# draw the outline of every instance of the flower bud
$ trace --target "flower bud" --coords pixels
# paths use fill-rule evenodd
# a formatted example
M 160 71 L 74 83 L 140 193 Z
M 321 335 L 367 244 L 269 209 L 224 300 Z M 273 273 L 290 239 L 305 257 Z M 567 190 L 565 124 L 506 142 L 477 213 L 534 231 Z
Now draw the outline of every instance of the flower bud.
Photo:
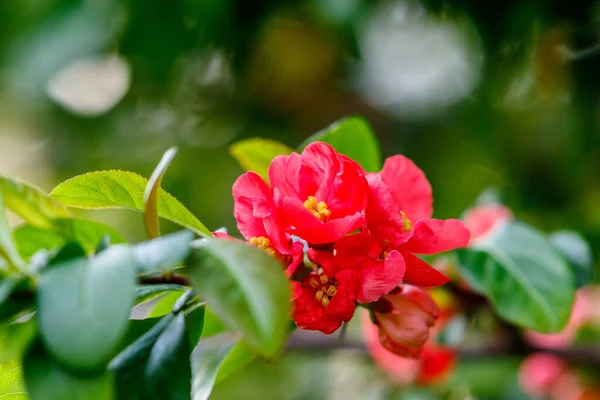
M 390 351 L 403 357 L 419 358 L 422 347 L 429 337 L 430 329 L 434 324 L 439 314 L 439 309 L 429 294 L 425 291 L 415 286 L 405 284 L 390 294 L 383 296 L 381 302 L 385 302 L 390 307 L 380 307 L 379 310 L 374 310 L 374 316 L 379 329 L 379 340 L 383 347 Z

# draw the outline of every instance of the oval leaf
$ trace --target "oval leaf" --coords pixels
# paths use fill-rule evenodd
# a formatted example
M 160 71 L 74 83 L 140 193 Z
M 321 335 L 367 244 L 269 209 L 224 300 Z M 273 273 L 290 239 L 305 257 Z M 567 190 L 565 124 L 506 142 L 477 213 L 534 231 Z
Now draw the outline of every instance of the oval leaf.
M 160 229 L 158 215 L 158 194 L 161 187 L 162 178 L 177 152 L 176 148 L 173 147 L 166 151 L 158 165 L 152 174 L 149 180 L 144 193 L 144 219 L 147 232 L 150 238 L 156 238 L 160 236 Z
M 77 176 L 66 181 L 57 186 L 50 194 L 51 197 L 70 207 L 89 209 L 122 208 L 144 211 L 144 194 L 148 181 L 141 176 L 132 172 L 111 170 L 113 171 L 99 171 Z M 190 229 L 202 236 L 211 236 L 210 231 L 186 208 L 175 198 L 161 188 L 158 192 L 158 215 Z
M 572 231 L 558 231 L 550 235 L 550 240 L 552 244 L 568 262 L 574 275 L 576 287 L 579 288 L 594 280 L 594 266 L 592 252 L 588 244 L 585 240 L 579 233 Z
M 471 286 L 485 295 L 500 316 L 518 325 L 545 333 L 559 332 L 568 321 L 574 297 L 573 278 L 568 266 L 548 242 L 544 235 L 525 224 L 516 221 L 507 223 L 491 237 L 474 248 L 458 250 L 459 268 L 461 274 Z
M 5 206 L 14 212 L 32 225 L 44 229 L 49 229 L 53 227 L 53 219 L 69 217 L 69 212 L 64 206 L 55 200 L 48 197 L 44 192 L 32 185 L 25 182 L 10 178 L 0 176 L 0 192 L 4 199 Z
M 114 391 L 112 377 L 106 373 L 95 376 L 75 376 L 65 370 L 55 362 L 46 354 L 41 345 L 37 343 L 25 358 L 23 368 L 24 376 L 28 392 L 31 400 L 112 400 Z
M 188 264 L 187 272 L 202 298 L 206 299 L 212 310 L 233 330 L 242 334 L 250 346 L 265 357 L 274 357 L 286 340 L 290 308 L 290 288 L 280 263 L 262 251 L 244 243 L 227 240 L 207 239 L 194 248 Z
M 69 260 L 44 269 L 40 280 L 38 298 L 38 318 L 41 336 L 46 346 L 55 358 L 69 367 L 92 370 L 103 366 L 109 359 L 127 328 L 130 311 L 135 299 L 135 286 L 136 280 L 134 260 L 129 248 L 121 244 L 109 248 L 89 261 L 84 258 Z
M 274 140 L 259 138 L 250 138 L 235 143 L 229 148 L 229 152 L 236 160 L 243 169 L 255 172 L 268 182 L 268 169 L 271 162 L 277 155 L 288 155 L 292 153 L 293 149 L 284 144 Z
M 222 364 L 234 347 L 239 341 L 239 337 L 232 333 L 223 333 L 200 341 L 192 355 L 192 372 L 193 376 L 192 387 L 192 400 L 208 400 L 215 384 L 219 370 Z
M 28 321 L 8 323 L 0 325 L 0 363 L 4 362 L 8 362 L 14 359 L 21 359 L 23 353 L 35 336 L 37 332 L 37 327 L 34 319 L 30 318 Z
M 334 147 L 337 151 L 351 158 L 356 161 L 368 172 L 377 172 L 381 170 L 382 166 L 381 155 L 378 140 L 369 124 L 363 118 L 353 116 L 343 118 L 323 130 L 316 133 L 303 142 L 298 148 L 300 152 L 309 144 L 316 141 L 322 141 L 327 143 Z

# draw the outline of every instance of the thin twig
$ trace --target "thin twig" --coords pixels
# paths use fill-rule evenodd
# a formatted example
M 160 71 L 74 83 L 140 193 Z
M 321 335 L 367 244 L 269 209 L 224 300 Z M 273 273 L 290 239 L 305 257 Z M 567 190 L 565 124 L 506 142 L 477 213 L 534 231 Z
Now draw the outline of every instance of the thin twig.
M 177 284 L 185 286 L 191 286 L 191 283 L 187 277 L 182 275 L 174 274 L 168 274 L 170 275 L 156 276 L 143 276 L 139 277 L 139 284 L 146 284 L 150 285 L 155 284 Z

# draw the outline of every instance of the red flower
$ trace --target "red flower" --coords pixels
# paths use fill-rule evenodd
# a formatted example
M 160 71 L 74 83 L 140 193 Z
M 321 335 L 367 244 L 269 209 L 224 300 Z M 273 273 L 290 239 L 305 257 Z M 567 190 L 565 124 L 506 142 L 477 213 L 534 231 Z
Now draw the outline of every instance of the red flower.
M 349 233 L 359 228 L 364 222 L 364 212 L 367 195 L 367 185 L 363 170 L 357 163 L 348 158 L 337 153 L 330 145 L 320 142 L 315 142 L 308 145 L 301 155 L 294 153 L 288 156 L 278 156 L 272 162 L 269 168 L 269 177 L 272 187 L 276 206 L 287 232 L 302 238 L 311 244 L 332 243 Z
M 358 284 L 356 271 L 351 269 L 339 269 L 333 261 L 333 254 L 328 252 L 319 252 L 311 249 L 308 254 L 311 261 L 319 264 L 320 268 L 304 277 L 303 282 L 293 282 L 293 297 L 294 305 L 292 313 L 292 317 L 299 328 L 310 330 L 317 330 L 329 335 L 339 328 L 343 322 L 348 322 L 353 316 L 356 306 L 355 301 Z
M 419 358 L 422 347 L 429 337 L 430 331 L 439 315 L 439 310 L 435 302 L 427 292 L 417 287 L 410 285 L 403 285 L 391 294 L 383 296 L 373 309 L 373 314 L 379 329 L 379 339 L 382 346 L 393 353 L 405 357 Z
M 302 243 L 298 242 L 293 243 L 291 239 L 285 232 L 276 210 L 271 190 L 267 184 L 260 176 L 253 172 L 247 172 L 238 178 L 233 186 L 234 206 L 234 215 L 236 219 L 238 228 L 244 237 L 251 244 L 266 251 L 270 255 L 279 260 L 286 265 L 288 276 L 292 275 L 303 260 L 304 255 Z M 224 234 L 215 234 L 216 237 L 222 237 Z
M 461 221 L 454 219 L 444 220 L 432 219 L 432 198 L 431 187 L 423 172 L 411 161 L 404 156 L 398 155 L 387 159 L 380 174 L 368 174 L 369 196 L 366 212 L 366 219 L 368 230 L 384 244 L 384 251 L 398 250 L 406 263 L 406 271 L 404 275 L 404 282 L 426 287 L 438 286 L 449 282 L 447 278 L 413 254 L 433 254 L 467 246 L 469 241 L 470 232 Z
M 356 270 L 358 285 L 356 296 L 356 301 L 360 303 L 368 303 L 376 301 L 383 295 L 388 293 L 401 284 L 406 268 L 404 259 L 397 250 L 386 251 L 380 242 L 373 236 L 367 233 L 359 233 L 344 237 L 336 242 L 334 262 L 339 268 L 351 268 Z

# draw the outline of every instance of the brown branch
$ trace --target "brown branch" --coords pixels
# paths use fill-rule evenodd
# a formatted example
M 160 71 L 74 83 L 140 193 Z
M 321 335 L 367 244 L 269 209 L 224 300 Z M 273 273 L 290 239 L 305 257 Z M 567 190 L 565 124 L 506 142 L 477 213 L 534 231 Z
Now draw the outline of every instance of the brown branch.
M 178 284 L 184 286 L 191 286 L 191 283 L 187 277 L 182 275 L 174 274 L 169 275 L 153 276 L 140 276 L 138 280 L 140 284 L 145 284 L 149 285 L 156 284 Z
M 573 363 L 598 367 L 600 364 L 600 350 L 596 347 L 576 347 L 561 349 L 551 349 L 530 345 L 526 343 L 515 347 L 511 344 L 507 345 L 488 346 L 476 349 L 458 349 L 459 359 L 468 360 L 487 358 L 500 358 L 510 356 L 514 356 L 523 357 L 535 353 L 547 353 L 555 355 Z M 291 351 L 332 351 L 341 349 L 355 351 L 367 355 L 367 349 L 362 341 L 347 339 L 343 342 L 334 337 L 315 334 L 304 334 L 304 332 L 298 331 L 289 338 L 287 345 L 287 349 Z

